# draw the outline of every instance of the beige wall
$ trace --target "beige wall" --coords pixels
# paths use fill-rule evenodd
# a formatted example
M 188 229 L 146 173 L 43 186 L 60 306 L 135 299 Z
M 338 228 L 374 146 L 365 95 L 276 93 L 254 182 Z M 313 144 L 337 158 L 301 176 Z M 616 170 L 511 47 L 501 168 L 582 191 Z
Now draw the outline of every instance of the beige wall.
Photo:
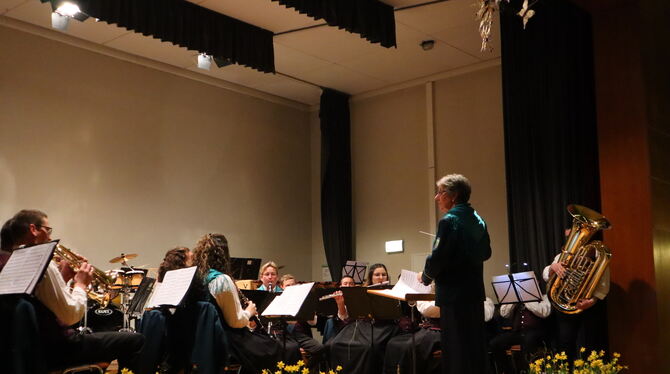
M 433 205 L 434 178 L 430 178 L 427 129 L 426 89 L 423 83 L 415 86 L 366 98 L 354 97 L 351 102 L 353 202 L 356 260 L 373 263 L 380 262 L 386 264 L 392 276 L 397 277 L 401 269 L 422 269 L 425 255 L 431 248 L 432 238 L 418 231 L 435 232 L 435 223 L 430 216 Z M 455 172 L 468 176 L 473 184 L 472 204 L 488 222 L 494 255 L 485 265 L 485 280 L 492 275 L 504 273 L 509 258 L 502 116 L 501 69 L 497 66 L 439 80 L 434 83 L 435 167 L 437 176 Z M 321 266 L 325 261 L 320 233 L 320 217 L 313 207 L 313 273 L 316 279 L 320 279 Z M 312 181 L 318 181 L 318 165 L 313 158 L 319 156 L 319 139 L 318 118 L 312 117 Z M 387 255 L 384 251 L 384 241 L 404 239 L 405 253 Z M 312 189 L 314 202 L 318 204 L 318 182 L 314 182 Z
M 112 58 L 11 29 L 0 27 L 0 204 L 0 218 L 4 221 L 21 208 L 37 208 L 48 212 L 55 237 L 88 257 L 93 264 L 105 269 L 113 267 L 105 261 L 123 252 L 140 254 L 134 265 L 157 266 L 166 250 L 177 245 L 193 246 L 198 237 L 209 232 L 222 232 L 229 238 L 232 255 L 273 259 L 300 278 L 310 278 L 310 269 L 301 264 L 311 262 L 310 141 L 308 113 Z

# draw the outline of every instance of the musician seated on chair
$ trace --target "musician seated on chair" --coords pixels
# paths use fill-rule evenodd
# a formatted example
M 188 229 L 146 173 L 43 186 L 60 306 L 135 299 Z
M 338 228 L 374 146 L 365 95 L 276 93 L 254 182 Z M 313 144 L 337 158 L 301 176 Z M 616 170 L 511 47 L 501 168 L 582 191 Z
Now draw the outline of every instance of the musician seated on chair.
M 524 359 L 530 358 L 546 344 L 547 330 L 545 320 L 551 313 L 551 307 L 547 295 L 543 295 L 541 302 L 531 302 L 512 304 L 506 304 L 501 306 L 500 311 L 501 316 L 511 322 L 511 330 L 505 331 L 491 339 L 489 343 L 490 349 L 493 354 L 497 367 L 501 369 L 503 373 L 511 374 L 514 370 L 505 352 L 511 347 L 515 345 L 521 345 L 521 351 Z
M 607 266 L 590 299 L 582 299 L 578 301 L 576 307 L 582 312 L 574 314 L 566 314 L 556 310 L 556 326 L 557 352 L 566 352 L 570 362 L 575 359 L 578 346 L 585 347 L 589 350 L 600 350 L 606 348 L 607 326 L 606 308 L 603 302 L 609 292 L 610 284 L 610 270 Z M 546 283 L 554 273 L 560 278 L 566 277 L 566 269 L 560 261 L 561 252 L 555 256 L 552 263 L 544 268 L 542 276 Z M 565 237 L 570 237 L 571 229 L 565 229 Z M 583 341 L 577 341 L 581 329 Z
M 62 260 L 58 265 L 52 261 L 48 266 L 44 276 L 35 289 L 34 295 L 39 302 L 35 305 L 43 349 L 46 356 L 46 367 L 55 369 L 76 365 L 111 361 L 118 358 L 120 368 L 134 369 L 137 365 L 138 356 L 144 341 L 143 335 L 131 333 L 107 332 L 84 334 L 76 334 L 66 327 L 78 323 L 86 313 L 87 305 L 87 289 L 92 280 L 93 267 L 84 260 L 77 272 L 73 271 L 66 261 Z M 51 241 L 52 230 L 46 214 L 37 210 L 21 210 L 3 225 L 2 247 L 16 249 L 20 247 L 45 243 Z M 72 288 L 66 284 L 72 280 Z
M 279 292 L 283 291 L 282 287 L 278 283 L 278 267 L 275 262 L 270 261 L 261 266 L 259 277 L 262 284 L 258 289 L 266 291 Z

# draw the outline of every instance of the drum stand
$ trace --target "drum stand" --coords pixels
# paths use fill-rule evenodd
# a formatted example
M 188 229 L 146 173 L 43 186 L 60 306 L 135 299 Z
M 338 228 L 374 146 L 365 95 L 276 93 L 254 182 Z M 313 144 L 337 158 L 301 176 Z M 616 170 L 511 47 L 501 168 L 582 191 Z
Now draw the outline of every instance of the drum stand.
M 127 284 L 122 287 L 121 293 L 121 303 L 123 314 L 123 328 L 120 329 L 119 332 L 129 332 L 133 333 L 137 331 L 130 325 L 129 307 L 130 305 L 130 288 Z
M 88 327 L 88 310 L 89 312 L 88 303 L 88 297 L 86 298 L 85 307 L 85 311 L 83 319 L 83 324 L 81 324 L 76 330 L 77 335 L 90 334 L 93 332 L 91 328 Z

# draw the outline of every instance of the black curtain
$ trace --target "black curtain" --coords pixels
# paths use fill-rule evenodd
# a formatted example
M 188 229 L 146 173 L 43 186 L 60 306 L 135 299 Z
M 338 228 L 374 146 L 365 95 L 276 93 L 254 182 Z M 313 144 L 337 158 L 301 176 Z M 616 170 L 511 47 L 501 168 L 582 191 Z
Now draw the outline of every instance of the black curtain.
M 112 24 L 183 47 L 210 55 L 221 60 L 225 60 L 268 73 L 274 73 L 273 33 L 269 31 L 224 15 L 184 0 L 76 0 L 77 4 L 83 13 L 107 23 Z M 44 2 L 50 1 L 54 9 L 64 0 L 40 0 Z
M 501 12 L 502 72 L 510 253 L 510 261 L 521 271 L 523 261 L 539 276 L 543 268 L 551 262 L 554 256 L 564 243 L 564 230 L 573 221 L 565 209 L 568 204 L 575 203 L 600 211 L 599 172 L 595 109 L 593 59 L 591 22 L 590 15 L 567 0 L 541 0 L 534 7 L 536 13 L 523 30 L 521 18 L 515 15 L 522 3 L 514 1 Z
M 325 88 L 322 93 L 320 102 L 321 154 L 321 216 L 323 241 L 327 260 L 332 279 L 336 281 L 340 279 L 342 268 L 347 260 L 353 259 L 352 204 L 350 138 L 349 95 Z
M 394 7 L 377 0 L 278 0 L 274 0 L 288 8 L 292 8 L 315 19 L 324 19 L 328 25 L 344 29 L 350 32 L 359 34 L 364 38 L 373 43 L 379 43 L 383 46 L 388 48 L 396 46 Z

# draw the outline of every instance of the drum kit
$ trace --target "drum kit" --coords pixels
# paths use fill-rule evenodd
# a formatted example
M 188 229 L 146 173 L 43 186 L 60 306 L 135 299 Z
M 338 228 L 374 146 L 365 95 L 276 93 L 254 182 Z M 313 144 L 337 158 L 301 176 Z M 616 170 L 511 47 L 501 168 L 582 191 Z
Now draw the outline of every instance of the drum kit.
M 134 328 L 130 324 L 130 313 L 129 309 L 132 298 L 146 275 L 147 269 L 136 268 L 128 264 L 128 261 L 137 258 L 139 254 L 129 254 L 121 253 L 120 256 L 112 258 L 108 263 L 119 264 L 123 266 L 119 269 L 110 270 L 105 273 L 114 281 L 110 287 L 112 301 L 108 307 L 102 308 L 98 305 L 91 305 L 89 312 L 92 326 L 94 331 L 110 331 L 135 332 Z M 84 326 L 79 328 L 83 332 L 89 332 L 87 317 L 84 320 Z M 120 322 L 119 314 L 122 314 L 122 326 Z

